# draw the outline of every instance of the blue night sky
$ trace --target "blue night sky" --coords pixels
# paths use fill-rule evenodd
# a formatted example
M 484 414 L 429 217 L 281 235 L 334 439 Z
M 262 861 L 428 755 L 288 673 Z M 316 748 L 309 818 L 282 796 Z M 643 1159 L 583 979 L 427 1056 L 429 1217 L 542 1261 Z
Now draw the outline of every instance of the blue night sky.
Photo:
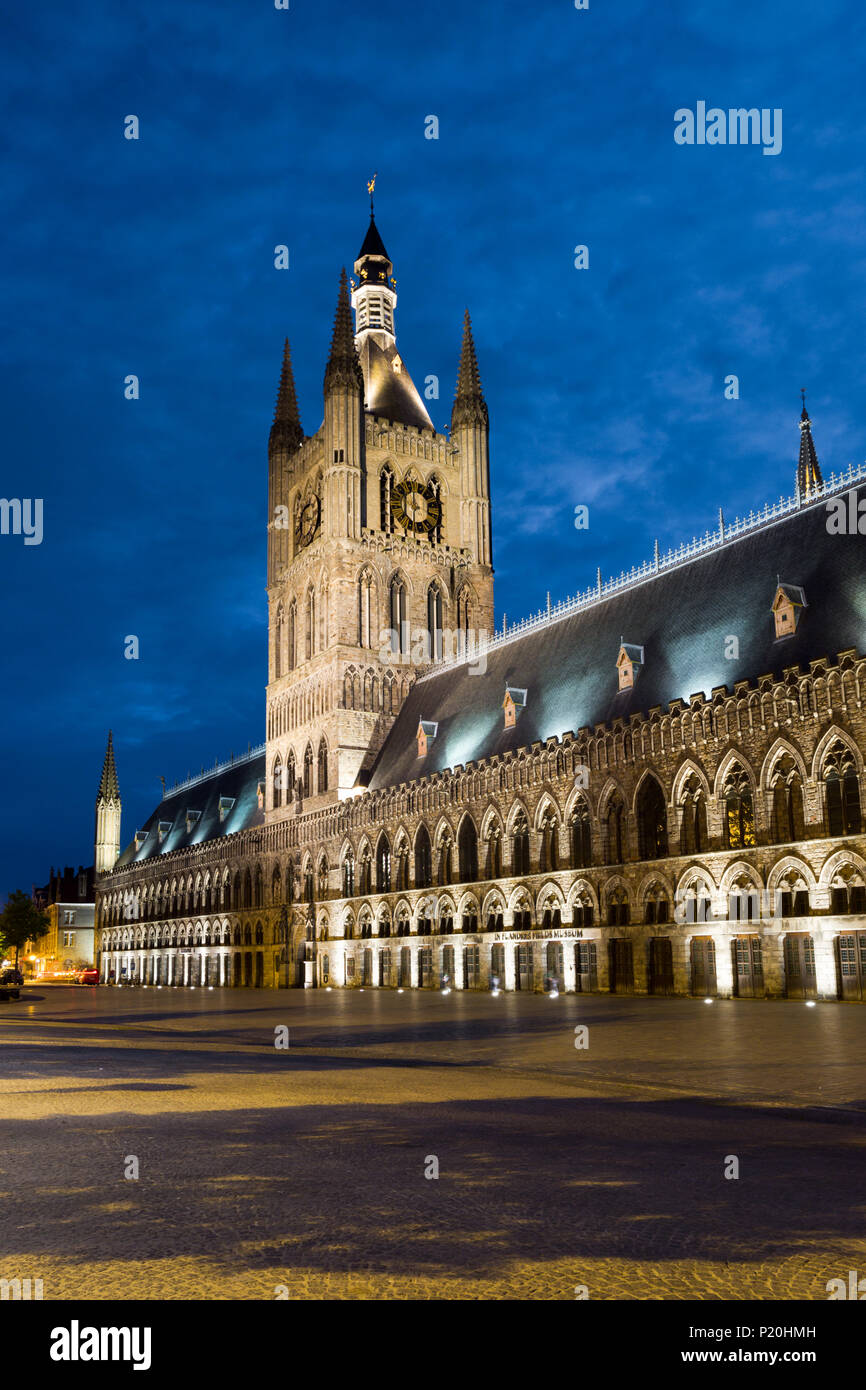
M 2 55 L 4 255 L 3 496 L 45 499 L 42 545 L 0 535 L 4 679 L 0 688 L 4 783 L 0 891 L 46 881 L 50 864 L 92 862 L 93 808 L 108 727 L 114 728 L 126 844 L 159 799 L 159 774 L 171 782 L 264 738 L 266 450 L 284 335 L 290 336 L 305 432 L 321 424 L 321 388 L 341 265 L 350 268 L 367 228 L 366 178 L 378 169 L 376 217 L 398 277 L 397 344 L 416 381 L 438 374 L 443 395 L 429 406 L 438 429 L 449 421 L 464 306 L 469 306 L 490 414 L 497 618 L 516 619 L 591 582 L 679 541 L 793 488 L 800 386 L 805 386 L 824 474 L 866 457 L 864 179 L 866 8 L 854 2 L 592 0 L 582 13 L 571 2 L 349 5 L 293 0 L 287 13 L 262 0 L 133 6 L 50 3 L 8 11 Z M 776 157 L 751 146 L 678 146 L 673 139 L 675 109 L 706 105 L 783 109 L 783 147 Z M 141 377 L 141 400 L 124 400 L 126 374 Z M 590 530 L 573 528 L 575 504 L 590 505 Z M 292 268 L 275 271 L 273 248 L 288 244 Z M 140 117 L 141 139 L 123 139 L 124 116 Z M 139 636 L 140 660 L 124 660 L 125 635 Z M 727 374 L 739 376 L 740 400 L 724 399 Z M 575 245 L 589 246 L 589 269 L 574 269 Z M 427 115 L 439 116 L 440 139 L 423 138 Z

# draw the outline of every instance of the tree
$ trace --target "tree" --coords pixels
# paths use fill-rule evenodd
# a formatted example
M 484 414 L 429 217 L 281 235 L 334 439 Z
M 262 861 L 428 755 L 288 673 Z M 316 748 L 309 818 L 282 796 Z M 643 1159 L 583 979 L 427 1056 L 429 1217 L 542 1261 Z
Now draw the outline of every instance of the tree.
M 17 969 L 19 952 L 28 940 L 34 940 L 46 934 L 49 929 L 49 916 L 35 907 L 30 896 L 21 890 L 17 890 L 9 895 L 5 908 L 0 913 L 0 945 L 4 950 L 15 947 L 15 964 Z

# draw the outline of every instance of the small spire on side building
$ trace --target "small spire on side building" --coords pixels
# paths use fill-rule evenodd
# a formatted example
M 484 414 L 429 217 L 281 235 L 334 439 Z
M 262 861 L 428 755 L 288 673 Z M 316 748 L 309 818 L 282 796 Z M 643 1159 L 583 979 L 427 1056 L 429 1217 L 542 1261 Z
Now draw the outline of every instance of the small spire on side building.
M 805 405 L 805 390 L 801 388 L 802 408 L 799 427 L 800 431 L 800 445 L 797 475 L 797 492 L 804 501 L 812 496 L 822 486 L 823 480 L 811 431 L 811 421 Z

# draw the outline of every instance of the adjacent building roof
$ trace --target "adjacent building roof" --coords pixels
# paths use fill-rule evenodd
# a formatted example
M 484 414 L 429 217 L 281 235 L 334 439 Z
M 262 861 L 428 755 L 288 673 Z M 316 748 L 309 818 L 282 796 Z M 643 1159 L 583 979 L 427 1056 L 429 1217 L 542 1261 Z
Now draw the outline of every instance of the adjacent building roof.
M 784 669 L 854 648 L 863 651 L 866 616 L 866 544 L 862 536 L 828 534 L 826 504 L 820 500 L 657 572 L 496 643 L 478 661 L 467 660 L 415 682 L 374 764 L 369 784 L 375 788 L 390 786 L 601 723 L 683 699 L 767 674 L 781 675 Z M 803 588 L 810 598 L 794 634 L 777 640 L 771 607 L 781 573 L 790 588 Z M 623 632 L 644 650 L 644 661 L 633 687 L 619 691 L 615 663 Z M 503 728 L 501 709 L 504 686 L 532 687 L 532 697 L 515 728 Z M 420 761 L 415 734 L 421 717 L 438 722 L 438 736 Z M 862 481 L 854 490 L 866 494 Z
M 145 838 L 137 848 L 135 837 L 120 856 L 116 867 L 126 867 L 166 853 L 229 835 L 264 822 L 264 812 L 258 805 L 258 788 L 265 778 L 265 752 L 261 751 L 226 764 L 169 792 L 137 833 L 137 839 Z M 221 821 L 220 814 L 220 798 L 233 799 L 234 804 Z M 160 841 L 159 825 L 170 826 Z M 199 813 L 188 817 L 188 812 Z

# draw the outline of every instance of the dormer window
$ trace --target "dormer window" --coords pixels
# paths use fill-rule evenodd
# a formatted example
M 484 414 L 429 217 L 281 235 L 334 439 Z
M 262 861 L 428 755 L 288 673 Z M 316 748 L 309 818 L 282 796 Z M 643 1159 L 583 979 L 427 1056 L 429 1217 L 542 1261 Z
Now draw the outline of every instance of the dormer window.
M 420 720 L 417 732 L 418 758 L 426 757 L 430 745 L 437 735 L 438 729 L 438 723 L 433 721 Z
M 503 700 L 504 720 L 504 728 L 510 728 L 515 726 L 522 710 L 526 707 L 528 693 L 526 689 L 513 687 L 506 687 L 505 695 Z
M 807 605 L 803 588 L 799 586 L 778 582 L 771 609 L 774 615 L 776 639 L 793 635 L 797 628 L 801 613 Z
M 199 820 L 201 815 L 201 811 L 188 809 L 186 813 L 186 830 L 188 835 L 191 832 Z
M 165 839 L 172 827 L 173 822 L 161 821 L 158 824 L 158 839 L 160 844 Z
M 644 663 L 644 647 L 631 644 L 621 643 L 616 663 L 618 674 L 618 686 L 620 690 L 628 689 L 634 686 L 641 668 Z
M 235 804 L 235 798 L 224 796 L 219 797 L 219 819 L 221 823 L 225 820 Z
M 136 850 L 139 850 L 144 844 L 147 838 L 147 831 L 143 830 L 137 830 L 135 834 L 135 844 Z

